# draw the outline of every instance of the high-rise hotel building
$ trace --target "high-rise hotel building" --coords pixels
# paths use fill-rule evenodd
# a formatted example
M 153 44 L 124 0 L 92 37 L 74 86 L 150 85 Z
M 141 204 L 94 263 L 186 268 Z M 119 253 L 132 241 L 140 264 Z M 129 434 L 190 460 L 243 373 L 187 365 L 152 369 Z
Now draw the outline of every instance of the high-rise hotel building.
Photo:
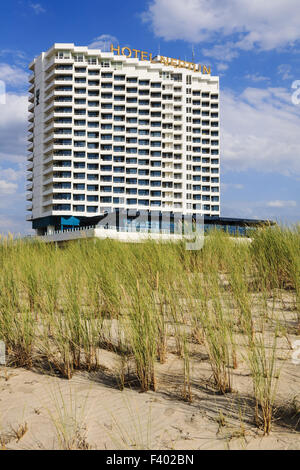
M 44 52 L 30 64 L 29 145 L 27 184 L 28 218 L 39 235 L 75 225 L 84 226 L 95 224 L 108 213 L 115 211 L 152 211 L 213 216 L 220 216 L 219 78 L 210 74 L 210 69 L 183 61 L 156 56 L 132 49 L 113 46 L 112 52 L 104 52 L 86 47 L 77 47 L 72 44 L 55 44 L 48 52 Z

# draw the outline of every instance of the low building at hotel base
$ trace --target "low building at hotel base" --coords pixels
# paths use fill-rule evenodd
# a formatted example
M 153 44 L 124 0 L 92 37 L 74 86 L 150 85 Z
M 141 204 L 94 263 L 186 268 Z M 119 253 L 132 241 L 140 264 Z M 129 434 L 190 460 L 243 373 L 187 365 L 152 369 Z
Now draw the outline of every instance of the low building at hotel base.
M 29 135 L 27 177 L 28 220 L 39 237 L 60 232 L 75 233 L 100 223 L 110 214 L 126 214 L 126 223 L 118 216 L 115 231 L 130 231 L 141 212 L 156 213 L 163 219 L 168 213 L 171 217 L 203 217 L 217 221 L 220 215 L 220 159 L 219 78 L 212 75 L 209 67 L 161 56 L 154 57 L 146 52 L 112 45 L 110 52 L 74 46 L 74 44 L 55 44 L 50 50 L 41 53 L 30 65 L 29 112 Z M 146 229 L 165 231 L 164 226 L 150 222 Z

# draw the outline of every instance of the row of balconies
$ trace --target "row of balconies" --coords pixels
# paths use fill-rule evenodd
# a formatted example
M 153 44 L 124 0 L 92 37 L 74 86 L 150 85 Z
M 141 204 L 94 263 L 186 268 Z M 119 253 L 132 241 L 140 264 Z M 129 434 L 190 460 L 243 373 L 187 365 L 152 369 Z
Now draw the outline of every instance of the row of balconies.
M 126 180 L 122 183 L 113 183 L 114 187 L 140 187 L 140 189 L 147 187 L 154 188 L 154 187 L 177 191 L 181 188 L 175 188 L 174 184 L 180 185 L 183 183 L 177 183 L 178 180 L 182 181 L 182 178 L 171 177 L 167 178 L 161 178 L 147 177 L 136 179 L 138 178 L 128 178 L 128 174 Z M 105 185 L 105 181 L 93 180 L 71 178 L 65 175 L 59 177 L 58 175 L 54 176 L 51 173 L 49 177 L 43 180 L 43 185 L 46 186 L 51 185 L 56 182 L 59 183 L 73 183 L 73 185 L 80 184 L 80 185 L 91 186 L 95 191 L 99 191 L 99 186 Z M 191 182 L 191 185 L 195 187 L 190 191 L 197 192 L 214 193 L 219 192 L 219 185 L 211 186 L 212 182 L 208 187 L 208 183 L 194 184 L 197 182 Z M 155 185 L 151 184 L 156 182 L 160 181 L 160 186 Z M 111 185 L 112 181 L 107 183 Z M 131 179 L 136 181 L 130 182 Z
M 50 201 L 57 201 L 70 200 L 79 201 L 76 199 L 79 195 L 85 198 L 90 195 L 90 191 L 83 191 L 79 189 L 77 190 L 66 190 L 57 193 L 56 190 L 46 191 L 43 192 L 43 206 Z M 136 195 L 149 197 L 151 199 L 156 199 L 158 198 L 163 199 L 174 200 L 183 199 L 184 197 L 183 192 L 171 191 L 164 191 L 162 187 L 158 190 L 149 189 L 145 190 L 145 188 L 133 188 L 137 190 Z M 93 191 L 95 193 L 92 197 L 97 196 L 113 195 L 118 198 L 118 195 L 128 195 L 133 195 L 133 193 L 129 191 L 133 189 L 128 187 L 124 188 L 124 192 L 115 192 L 113 189 L 109 191 L 105 190 L 101 190 Z M 203 194 L 203 191 L 196 191 L 189 192 L 189 194 L 197 196 L 197 198 L 202 195 L 203 197 L 202 201 L 209 202 L 219 202 L 216 200 L 212 200 L 211 198 L 219 199 L 219 195 L 214 194 L 214 196 Z M 160 195 L 156 194 L 160 191 Z M 140 191 L 147 191 L 145 192 Z M 32 200 L 32 193 L 31 198 Z M 115 187 L 117 189 L 119 188 Z
M 63 207 L 59 210 L 56 205 L 54 210 L 52 208 L 43 211 L 43 216 L 53 215 L 54 216 L 61 215 L 61 213 L 71 215 L 80 213 L 82 215 L 88 215 L 90 218 L 92 213 L 87 210 L 81 210 L 73 208 L 74 209 L 67 209 Z M 115 207 L 120 207 L 127 206 L 125 202 L 119 203 L 121 202 L 115 203 L 108 203 L 106 201 L 102 202 L 111 205 L 109 207 L 105 206 L 100 206 L 98 210 L 93 212 L 94 215 L 101 214 L 106 212 L 110 212 L 111 209 Z M 182 203 L 175 203 L 173 204 L 166 204 L 162 205 L 154 204 L 152 206 L 154 211 L 156 207 L 168 209 L 172 209 L 175 213 L 177 208 L 181 212 L 182 207 Z M 132 205 L 133 210 L 141 210 L 148 206 L 142 205 L 141 203 Z M 33 220 L 31 216 L 26 220 Z
M 97 120 L 101 119 L 103 121 L 110 122 L 114 121 L 117 122 L 125 122 L 125 118 L 116 120 L 113 115 L 117 114 L 112 110 L 108 113 L 104 113 L 102 109 L 101 117 L 99 114 L 99 110 L 97 108 L 97 115 L 92 116 L 88 114 L 84 113 L 79 113 L 72 109 L 68 110 L 66 109 L 65 111 L 61 110 L 55 110 L 44 116 L 44 123 L 46 124 L 52 121 L 56 118 L 73 117 L 79 120 L 81 115 L 84 120 L 87 116 L 90 120 L 94 119 Z M 149 121 L 150 117 L 152 121 L 157 120 L 166 122 L 173 123 L 173 121 L 182 121 L 182 116 L 183 112 L 174 111 L 173 113 L 168 113 L 161 115 L 161 111 L 159 116 L 147 115 L 144 120 Z M 137 116 L 132 116 L 140 119 L 138 120 L 143 121 L 142 116 L 136 111 L 133 113 L 121 111 L 122 117 L 125 113 L 127 123 L 129 118 L 128 114 L 133 114 Z M 29 118 L 29 122 L 34 122 L 34 115 L 32 114 Z M 143 124 L 149 126 L 151 124 L 149 123 Z M 207 123 L 206 126 L 210 126 Z M 89 113 L 91 112 L 89 109 Z M 144 125 L 140 123 L 138 124 Z
M 94 64 L 74 61 L 74 59 L 60 59 L 58 58 L 47 61 L 45 70 L 48 77 L 52 75 L 54 71 L 60 72 L 65 70 L 61 68 L 56 70 L 54 66 L 61 65 L 67 67 L 73 66 L 75 72 L 77 66 L 78 74 L 80 69 L 85 69 L 85 75 L 87 70 L 94 70 L 101 72 L 102 70 L 102 74 L 108 74 L 113 75 L 113 71 L 119 77 L 121 72 L 121 76 L 124 76 L 124 80 L 126 78 L 126 74 L 120 70 L 115 70 L 114 67 L 108 67 L 104 68 L 99 64 Z M 166 72 L 160 71 L 160 81 L 164 80 L 163 81 L 164 85 L 170 87 L 174 86 L 176 87 L 178 83 L 182 82 L 182 78 L 179 76 L 171 76 L 170 72 Z M 198 86 L 194 79 L 193 81 L 193 86 Z M 69 73 L 72 70 L 68 70 Z M 193 78 L 197 78 L 195 75 Z M 191 84 L 187 86 L 192 86 Z
M 96 134 L 96 138 L 103 137 L 104 141 L 107 136 L 111 136 L 115 139 L 119 137 L 125 137 L 126 139 L 135 138 L 140 139 L 145 138 L 145 139 L 162 137 L 160 138 L 165 139 L 172 139 L 175 141 L 179 141 L 183 139 L 183 134 L 177 132 L 182 132 L 179 130 L 167 129 L 163 129 L 163 132 L 159 131 L 151 131 L 150 133 L 140 132 L 137 128 L 131 127 L 119 126 L 117 130 L 109 129 L 103 129 L 99 127 L 88 127 L 88 129 L 80 129 L 79 131 L 84 133 L 84 135 L 77 135 L 78 130 L 73 128 L 76 127 L 71 125 L 70 124 L 69 128 L 53 128 L 50 133 L 45 133 L 44 144 L 50 139 L 59 138 L 56 136 L 63 136 L 66 138 L 71 138 L 82 137 L 93 138 L 89 136 L 92 133 Z M 193 136 L 194 140 L 199 137 Z M 34 135 L 31 133 L 30 138 Z M 133 129 L 136 132 L 132 132 Z M 108 138 L 107 140 L 113 140 Z M 167 133 L 164 132 L 167 130 Z
M 104 155 L 109 155 L 112 153 L 124 156 L 133 155 L 149 157 L 151 151 L 156 151 L 153 149 L 158 149 L 158 151 L 165 151 L 168 153 L 182 152 L 182 145 L 178 144 L 164 144 L 158 147 L 158 146 L 151 144 L 141 144 L 121 142 L 126 145 L 114 145 L 109 144 L 106 149 L 105 144 L 99 144 L 98 141 L 91 147 L 90 145 L 94 142 L 89 142 L 82 145 L 74 145 L 74 143 L 66 144 L 51 143 L 44 148 L 44 154 L 48 156 L 49 152 L 55 156 L 72 157 L 73 152 L 86 150 L 91 151 L 93 150 Z M 206 155 L 218 157 L 219 155 L 219 145 L 206 145 L 202 147 L 193 147 L 189 152 L 199 155 Z M 156 158 L 161 158 L 161 155 L 157 155 Z M 138 153 L 142 151 L 146 152 L 148 153 Z M 33 148 L 33 144 L 31 144 L 31 149 Z M 155 157 L 155 155 L 151 155 L 151 157 Z
M 173 205 L 176 207 L 182 207 L 183 200 L 178 199 L 176 200 L 167 198 L 163 201 L 154 197 L 150 198 L 146 195 L 143 199 L 143 196 L 130 198 L 128 194 L 127 197 L 109 197 L 109 199 L 101 196 L 99 201 L 71 200 L 49 200 L 42 204 L 43 210 L 64 211 L 72 211 L 86 212 L 86 207 L 91 207 L 98 208 L 99 204 L 107 203 L 116 206 L 120 205 L 127 206 L 133 204 L 133 200 L 137 202 L 134 203 L 135 206 L 153 206 L 155 205 L 165 207 L 172 207 Z M 210 210 L 210 207 L 214 208 L 219 207 L 213 204 L 204 204 L 206 210 Z M 115 198 L 118 201 L 114 201 Z M 194 198 L 193 202 L 196 201 Z
M 103 185 L 103 182 L 98 180 L 95 182 L 89 180 L 75 180 L 69 177 L 55 177 L 51 174 L 48 178 L 43 181 L 44 187 L 51 185 L 54 183 L 71 183 L 76 184 L 80 181 L 80 184 L 84 183 L 88 191 L 92 190 L 92 191 L 97 193 L 99 190 L 99 183 Z M 151 182 L 160 181 L 162 185 L 165 184 L 174 184 L 179 180 L 174 177 L 169 179 L 165 178 L 164 179 L 160 178 L 157 179 L 153 178 L 152 179 L 146 178 L 149 180 L 149 184 L 145 184 L 137 182 L 130 185 L 131 187 L 136 186 L 136 187 L 145 188 L 145 186 L 154 187 L 164 187 L 162 186 L 155 186 L 151 185 Z M 208 189 L 202 189 L 198 191 L 205 192 L 205 194 L 215 195 L 220 192 L 218 184 L 217 186 L 209 186 Z M 95 189 L 88 189 L 88 187 L 93 188 L 95 187 Z M 169 189 L 173 188 L 171 185 Z M 31 180 L 28 177 L 27 180 Z M 180 182 L 175 184 L 181 184 Z
M 86 74 L 76 77 L 69 71 L 65 71 L 57 71 L 50 76 L 52 77 L 47 77 L 45 81 L 45 94 L 56 85 L 66 85 L 81 87 L 79 86 L 85 87 L 89 86 L 97 88 L 111 90 L 113 86 L 118 86 L 119 81 L 115 80 L 110 77 L 101 77 L 100 82 L 98 79 L 93 79 Z M 140 91 L 152 91 L 157 87 L 152 87 L 151 85 L 141 86 L 137 83 L 132 83 L 126 82 L 126 89 L 121 91 L 127 91 L 125 93 L 136 94 Z M 173 99 L 174 95 L 179 97 L 186 93 L 186 89 L 178 90 L 170 90 L 169 93 L 161 87 L 158 89 L 167 96 L 169 94 L 169 99 Z M 199 96 L 199 98 L 209 100 L 217 101 L 220 99 L 213 94 L 211 95 L 214 97 L 207 97 Z M 191 94 L 187 95 L 192 98 L 196 98 L 196 94 L 193 94 L 194 89 Z M 35 82 L 31 80 L 31 86 Z M 88 84 L 90 79 L 90 85 Z M 95 82 L 99 81 L 99 84 Z
M 83 68 L 93 70 L 101 70 L 104 74 L 109 70 L 111 74 L 114 72 L 119 76 L 120 74 L 125 77 L 125 73 L 120 70 L 115 70 L 114 67 L 104 67 L 97 63 L 92 63 L 91 60 L 84 61 L 86 60 L 79 61 L 72 56 L 66 57 L 55 57 L 54 55 L 45 62 L 45 70 L 48 71 L 54 67 L 58 65 L 74 65 L 74 67 Z M 165 81 L 171 84 L 181 81 L 181 75 L 176 74 L 168 79 L 167 75 Z M 103 61 L 110 61 L 113 57 L 99 57 L 97 58 Z M 160 74 L 166 74 L 170 75 L 172 73 L 169 71 L 165 72 L 161 70 Z M 122 56 L 122 61 L 126 66 L 126 62 Z M 156 66 L 161 66 L 158 62 Z M 143 62 L 142 64 L 144 67 L 145 65 Z
M 75 89 L 74 92 L 65 90 L 52 90 L 47 95 L 45 99 L 45 103 L 54 102 L 59 102 L 60 97 L 62 102 L 72 102 L 76 100 L 84 100 L 97 101 L 101 104 L 111 104 L 123 103 L 129 105 L 140 104 L 138 105 L 144 106 L 143 101 L 147 101 L 147 105 L 154 104 L 152 105 L 162 104 L 163 110 L 165 106 L 173 106 L 173 103 L 177 103 L 181 102 L 181 98 L 172 100 L 172 103 L 165 103 L 163 97 L 147 95 L 147 97 L 143 97 L 139 95 L 133 99 L 126 94 L 122 95 L 114 93 L 109 96 L 102 94 L 93 94 L 80 92 Z M 186 103 L 186 106 L 195 109 L 218 109 L 219 105 L 218 103 L 194 102 Z M 32 95 L 29 100 L 30 102 L 34 103 L 34 95 Z
M 63 201 L 74 201 L 72 202 L 86 201 L 87 194 L 81 192 L 77 193 L 61 193 L 61 198 L 59 193 L 50 195 L 50 197 L 44 195 L 44 199 L 41 205 L 47 205 L 50 203 L 57 203 Z M 183 200 L 183 193 L 166 192 L 158 191 L 162 193 L 160 195 L 152 194 L 150 189 L 145 193 L 136 193 L 136 195 L 140 197 L 144 196 L 152 200 L 163 199 L 172 200 Z M 99 196 L 112 195 L 115 197 L 122 197 L 126 196 L 133 195 L 132 193 L 126 191 L 126 188 L 124 188 L 124 192 L 104 191 L 99 190 Z M 83 195 L 83 199 L 76 199 L 76 196 Z M 87 201 L 92 204 L 92 203 L 97 204 L 98 201 Z M 155 189 L 153 192 L 152 193 L 155 193 Z
M 54 107 L 54 112 L 66 114 L 67 113 L 77 115 L 86 115 L 86 113 L 82 113 L 82 111 L 87 111 L 89 112 L 95 110 L 91 108 L 94 108 L 99 112 L 108 114 L 112 113 L 117 114 L 137 114 L 142 115 L 139 111 L 151 111 L 151 113 L 155 113 L 155 110 L 159 110 L 156 112 L 162 112 L 176 114 L 180 115 L 185 112 L 181 107 L 177 109 L 175 105 L 172 109 L 165 109 L 163 105 L 162 106 L 155 106 L 155 103 L 137 103 L 137 106 L 133 107 L 128 107 L 129 103 L 126 103 L 126 109 L 124 104 L 121 109 L 117 109 L 118 105 L 110 103 L 111 107 L 105 107 L 105 100 L 101 100 L 101 103 L 97 105 L 93 105 L 88 103 L 81 104 L 77 104 L 74 102 L 68 101 L 64 102 L 52 101 L 44 108 L 45 117 L 47 117 L 47 113 L 49 113 Z M 29 112 L 33 112 L 34 108 L 34 104 L 29 106 Z M 189 114 L 198 115 L 196 111 Z M 66 103 L 65 108 L 63 108 L 63 103 Z M 149 112 L 143 115 L 149 116 Z M 205 116 L 207 117 L 211 115 Z
M 51 195 L 54 193 L 58 194 L 62 193 L 66 193 L 66 192 L 72 195 L 75 194 L 82 193 L 87 194 L 87 191 L 85 190 L 73 188 L 61 188 L 53 187 L 51 184 L 50 187 L 46 187 L 43 191 L 43 196 L 46 197 Z M 178 191 L 182 191 L 182 186 L 180 183 L 180 187 L 176 188 L 172 188 L 160 187 L 159 191 L 163 191 L 165 193 L 177 193 Z M 115 188 L 124 188 L 124 183 L 115 183 L 114 181 L 113 186 Z M 150 185 L 150 189 L 146 189 L 149 191 L 156 191 Z M 140 185 L 141 186 L 140 190 L 144 189 L 144 186 Z M 101 192 L 98 187 L 97 193 Z M 100 187 L 102 183 L 103 185 L 103 182 L 101 182 Z
M 54 216 L 63 214 L 72 215 L 79 213 L 82 215 L 91 215 L 91 211 L 86 210 L 84 204 L 84 211 L 81 205 L 73 205 L 73 210 L 70 205 L 65 205 L 57 204 L 48 206 L 43 211 L 44 216 L 52 215 Z M 190 210 L 187 206 L 187 212 L 193 212 L 197 211 L 206 215 L 218 215 L 220 211 L 219 209 L 219 205 L 204 205 L 202 208 L 201 204 L 192 204 Z M 101 206 L 100 207 L 96 206 L 98 210 L 92 212 L 94 215 L 98 214 L 102 214 L 106 212 L 111 212 L 113 208 L 122 207 L 127 207 L 130 205 L 125 203 L 125 201 L 119 202 L 108 202 L 106 201 L 100 202 Z M 151 207 L 156 211 L 156 208 L 165 209 L 169 212 L 169 210 L 181 212 L 184 204 L 180 202 L 162 203 L 157 201 L 160 204 L 154 204 L 156 201 L 152 201 Z M 130 203 L 133 210 L 142 210 L 150 206 L 138 202 L 134 204 Z M 26 220 L 33 220 L 31 215 Z M 109 204 L 104 207 L 102 204 Z
M 162 201 L 166 200 L 171 201 L 176 201 L 184 199 L 183 193 L 178 193 L 172 192 L 170 193 L 164 192 L 159 196 L 156 194 L 151 194 L 151 190 L 147 190 L 148 193 L 134 193 L 127 192 L 121 193 L 110 191 L 98 191 L 97 194 L 93 194 L 93 198 L 99 197 L 99 199 L 106 196 L 111 197 L 126 197 L 131 196 L 146 197 L 150 200 L 155 200 L 159 199 Z M 59 203 L 64 201 L 83 202 L 87 202 L 87 196 L 92 195 L 85 192 L 79 191 L 80 192 L 66 193 L 62 193 L 62 197 L 54 197 L 55 195 L 59 196 L 59 193 L 47 195 L 44 193 L 43 197 L 44 197 L 42 204 L 44 206 L 51 204 Z M 201 194 L 196 194 L 192 193 L 198 198 L 193 198 L 188 199 L 189 201 L 194 200 L 200 200 L 208 202 L 218 203 L 220 198 L 219 196 L 206 196 L 206 194 L 204 199 L 200 198 Z M 88 201 L 89 204 L 97 204 L 99 201 Z M 27 210 L 31 210 L 32 206 L 32 203 L 30 203 Z M 84 196 L 80 199 L 76 198 L 76 196 Z M 68 193 L 68 197 L 64 195 Z M 215 200 L 210 198 L 215 197 Z M 152 193 L 156 193 L 153 190 Z
M 91 127 L 87 125 L 86 119 L 82 120 L 86 123 L 82 124 L 76 124 L 76 119 L 73 123 L 72 117 L 69 118 L 71 122 L 60 122 L 59 120 L 56 122 L 50 122 L 44 129 L 45 134 L 58 128 L 66 129 L 67 128 L 71 128 L 75 130 L 85 130 L 87 129 L 91 131 L 94 129 L 103 131 L 106 130 L 113 130 L 113 125 L 116 126 L 116 123 L 110 123 L 104 124 L 111 126 L 109 129 L 105 128 L 103 123 L 99 122 L 99 116 L 95 118 L 88 117 L 88 123 L 94 124 L 98 125 Z M 182 131 L 182 125 L 173 126 L 173 123 L 164 123 L 159 128 L 173 133 Z M 201 134 L 201 127 L 193 127 L 190 131 L 186 131 L 186 134 Z M 139 128 L 139 123 L 131 123 L 131 127 L 127 127 L 130 123 L 126 122 L 124 125 L 126 124 L 126 128 L 125 133 L 127 129 Z M 32 132 L 35 124 L 31 123 L 28 128 Z M 151 120 L 157 122 L 157 120 L 152 117 Z M 209 129 L 206 129 L 206 132 L 209 132 Z M 129 129 L 128 131 L 129 135 L 130 133 Z

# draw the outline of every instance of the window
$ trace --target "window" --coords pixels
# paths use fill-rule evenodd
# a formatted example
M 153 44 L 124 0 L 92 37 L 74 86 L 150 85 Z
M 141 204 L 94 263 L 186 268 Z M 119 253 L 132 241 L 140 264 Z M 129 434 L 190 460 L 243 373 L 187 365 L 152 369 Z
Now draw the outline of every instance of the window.
M 99 167 L 98 164 L 94 164 L 88 163 L 87 165 L 87 169 L 90 170 L 98 170 Z
M 70 52 L 68 51 L 60 51 L 56 53 L 56 58 L 59 59 L 70 59 L 71 57 Z
M 127 188 L 126 190 L 126 194 L 137 194 L 137 189 L 135 188 Z
M 100 198 L 101 203 L 111 203 L 112 201 L 112 197 L 108 196 L 104 196 Z
M 73 196 L 73 200 L 76 201 L 84 201 L 85 199 L 85 195 L 83 194 L 74 194 Z
M 98 202 L 98 198 L 99 199 L 97 195 L 88 195 L 87 197 L 87 201 L 90 202 Z
M 107 61 L 101 61 L 100 65 L 101 65 L 102 68 L 109 68 L 111 64 L 110 65 L 110 61 L 106 60 Z M 103 72 L 102 77 L 105 78 L 111 78 L 112 76 L 112 74 L 110 73 L 104 74 Z

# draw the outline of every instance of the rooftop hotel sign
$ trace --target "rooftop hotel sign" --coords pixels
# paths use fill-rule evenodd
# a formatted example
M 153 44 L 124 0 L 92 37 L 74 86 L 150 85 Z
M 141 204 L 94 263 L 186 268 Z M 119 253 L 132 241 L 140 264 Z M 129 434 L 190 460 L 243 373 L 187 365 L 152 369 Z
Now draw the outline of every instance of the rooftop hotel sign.
M 211 67 L 203 66 L 201 64 L 197 64 L 190 62 L 180 60 L 162 56 L 158 56 L 159 61 L 164 65 L 168 66 L 172 66 L 178 68 L 185 68 L 192 71 L 201 73 L 206 74 L 211 74 Z M 157 63 L 157 60 L 153 61 L 153 54 L 141 50 L 133 49 L 126 47 L 120 48 L 120 46 L 115 48 L 113 44 L 111 44 L 111 53 L 117 53 L 117 55 L 123 55 L 128 58 L 137 58 L 142 61 L 149 61 L 153 63 Z

